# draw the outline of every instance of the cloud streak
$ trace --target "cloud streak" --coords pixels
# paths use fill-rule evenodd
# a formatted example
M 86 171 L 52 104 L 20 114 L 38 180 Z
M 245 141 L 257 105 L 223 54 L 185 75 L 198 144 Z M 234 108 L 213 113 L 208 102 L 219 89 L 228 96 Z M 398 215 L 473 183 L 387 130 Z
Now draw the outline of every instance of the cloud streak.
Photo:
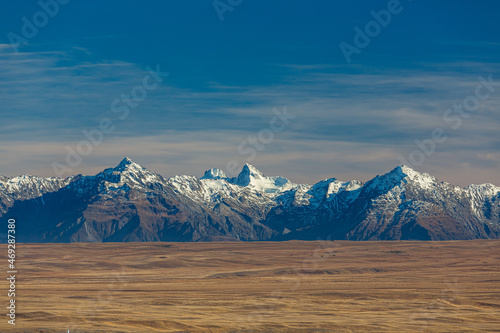
M 459 102 L 474 91 L 478 76 L 493 73 L 493 79 L 498 80 L 499 66 L 493 63 L 483 64 L 462 62 L 453 64 L 421 64 L 400 71 L 366 69 L 358 71 L 359 66 L 349 73 L 343 67 L 319 65 L 286 65 L 290 73 L 279 84 L 260 86 L 228 86 L 207 80 L 204 88 L 196 90 L 179 87 L 168 81 L 150 94 L 115 131 L 75 172 L 80 173 L 94 173 L 117 162 L 124 156 L 129 156 L 167 176 L 179 173 L 201 175 L 204 170 L 213 167 L 224 168 L 227 161 L 234 159 L 244 163 L 244 157 L 238 154 L 236 148 L 240 142 L 268 125 L 273 108 L 285 106 L 297 117 L 252 163 L 270 173 L 281 173 L 295 181 L 311 183 L 327 177 L 370 179 L 375 173 L 385 172 L 398 164 L 397 154 L 408 154 L 413 148 L 413 140 L 427 138 L 435 127 L 445 127 L 450 138 L 421 168 L 446 180 L 462 185 L 472 182 L 500 182 L 498 174 L 500 143 L 498 139 L 500 94 L 496 94 L 483 103 L 479 111 L 465 121 L 459 130 L 452 132 L 442 118 L 446 109 Z M 73 48 L 67 51 L 12 53 L 3 45 L 0 49 L 0 147 L 3 158 L 0 162 L 1 174 L 15 176 L 18 172 L 53 176 L 49 163 L 64 160 L 64 146 L 75 144 L 82 138 L 81 130 L 97 127 L 102 117 L 116 117 L 110 110 L 110 103 L 142 81 L 145 70 L 136 64 L 117 61 L 95 61 L 87 50 Z M 168 64 L 161 64 L 163 70 L 168 71 Z M 467 174 L 473 168 L 476 172 Z

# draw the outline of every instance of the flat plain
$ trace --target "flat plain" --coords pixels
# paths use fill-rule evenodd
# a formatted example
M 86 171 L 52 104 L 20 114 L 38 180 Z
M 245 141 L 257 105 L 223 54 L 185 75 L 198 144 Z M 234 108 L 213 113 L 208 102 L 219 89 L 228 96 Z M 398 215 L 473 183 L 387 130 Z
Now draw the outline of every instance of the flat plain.
M 0 332 L 90 332 L 500 332 L 500 240 L 477 240 L 438 242 L 363 242 L 329 241 L 175 243 L 123 243 L 17 244 L 16 327 L 12 328 L 5 315 L 8 286 L 4 278 L 0 298 L 4 314 L 0 324 Z M 7 249 L 3 243 L 1 257 L 7 272 Z

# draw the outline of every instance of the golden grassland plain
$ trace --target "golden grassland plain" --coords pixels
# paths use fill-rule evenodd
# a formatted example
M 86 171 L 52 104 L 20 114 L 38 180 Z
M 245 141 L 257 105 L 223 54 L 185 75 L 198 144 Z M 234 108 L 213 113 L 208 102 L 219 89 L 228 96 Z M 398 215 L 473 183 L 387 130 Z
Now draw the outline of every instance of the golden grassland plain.
M 301 242 L 132 243 L 17 244 L 16 328 L 8 324 L 6 314 L 8 283 L 3 279 L 0 301 L 3 307 L 0 332 L 90 332 L 500 332 L 500 240 L 479 240 L 473 241 L 425 242 L 408 241 L 400 242 Z M 7 245 L 2 245 L 1 255 L 7 275 Z

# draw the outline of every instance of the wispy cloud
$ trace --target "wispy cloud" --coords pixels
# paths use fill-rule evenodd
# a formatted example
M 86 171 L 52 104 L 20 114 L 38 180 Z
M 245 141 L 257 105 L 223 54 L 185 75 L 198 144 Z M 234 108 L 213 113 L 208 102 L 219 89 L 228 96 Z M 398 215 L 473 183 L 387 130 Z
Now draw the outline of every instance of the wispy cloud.
M 399 164 L 397 156 L 411 151 L 415 139 L 425 139 L 435 127 L 449 128 L 442 118 L 446 109 L 459 102 L 474 91 L 478 76 L 493 73 L 493 79 L 500 81 L 499 66 L 494 63 L 482 64 L 462 62 L 453 64 L 424 64 L 398 71 L 366 69 L 360 73 L 355 70 L 348 74 L 343 67 L 324 65 L 282 65 L 290 68 L 289 76 L 277 84 L 262 86 L 229 86 L 209 81 L 203 89 L 195 90 L 177 87 L 168 82 L 158 88 L 124 121 L 119 123 L 116 131 L 74 172 L 91 173 L 117 162 L 125 154 L 168 176 L 177 173 L 201 174 L 204 169 L 214 166 L 224 168 L 226 161 L 233 159 L 244 162 L 244 157 L 238 155 L 236 148 L 241 141 L 268 125 L 273 108 L 286 105 L 290 113 L 298 117 L 252 163 L 271 173 L 281 172 L 296 181 L 311 182 L 329 177 L 369 179 L 376 172 L 384 172 Z M 111 101 L 130 91 L 144 76 L 144 69 L 135 64 L 117 61 L 94 61 L 87 49 L 73 48 L 67 51 L 11 53 L 8 47 L 0 46 L 0 147 L 3 157 L 0 162 L 1 174 L 12 176 L 19 173 L 53 175 L 50 162 L 64 159 L 64 146 L 76 144 L 82 137 L 81 130 L 95 128 L 103 117 L 116 117 L 110 110 Z M 500 91 L 483 103 L 479 111 L 464 122 L 458 131 L 447 131 L 450 138 L 422 167 L 446 180 L 461 184 L 476 182 L 473 173 L 466 180 L 460 171 L 473 167 L 484 175 L 490 175 L 488 181 L 500 184 L 497 155 L 500 150 L 497 132 L 500 127 Z M 161 64 L 163 70 L 168 71 L 168 64 Z

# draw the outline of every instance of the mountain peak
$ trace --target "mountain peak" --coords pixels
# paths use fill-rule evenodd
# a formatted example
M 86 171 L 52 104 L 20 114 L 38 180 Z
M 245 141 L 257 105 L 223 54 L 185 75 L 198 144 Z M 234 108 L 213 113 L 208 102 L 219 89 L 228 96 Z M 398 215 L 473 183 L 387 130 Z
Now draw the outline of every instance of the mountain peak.
M 126 157 L 112 170 L 117 171 L 124 171 L 132 169 L 141 170 L 145 169 L 140 165 L 129 158 L 127 157 Z
M 256 168 L 250 164 L 246 163 L 243 167 L 241 172 L 240 173 L 237 178 L 237 184 L 241 186 L 246 186 L 253 182 L 253 180 L 260 180 L 266 178 L 264 174 Z
M 215 168 L 213 168 L 206 171 L 205 172 L 204 176 L 199 179 L 218 179 L 227 178 L 227 177 L 223 170 Z
M 381 176 L 377 176 L 373 179 L 367 183 L 367 188 L 370 189 L 377 188 L 382 190 L 386 190 L 395 186 L 396 186 L 402 182 L 406 183 L 410 183 L 421 188 L 427 189 L 432 187 L 438 181 L 434 177 L 426 173 L 422 173 L 417 171 L 406 165 L 401 165 Z
M 120 162 L 123 163 L 135 163 L 128 157 L 124 157 L 122 161 Z
M 294 185 L 288 179 L 278 176 L 273 177 L 269 177 L 265 176 L 262 172 L 255 167 L 247 163 L 243 167 L 241 171 L 234 183 L 240 186 L 248 186 L 257 190 L 262 191 L 268 193 L 275 193 L 283 191 L 292 188 Z
M 406 165 L 402 165 L 398 166 L 390 172 L 393 172 L 403 174 L 407 176 L 411 176 L 417 174 L 421 174 L 421 173 Z
M 98 178 L 103 177 L 107 180 L 113 183 L 120 184 L 125 181 L 126 182 L 131 182 L 131 184 L 140 184 L 144 185 L 158 180 L 158 175 L 148 170 L 140 165 L 129 158 L 125 157 L 115 168 L 109 168 L 97 175 Z
M 115 169 L 117 170 L 120 169 L 124 169 L 128 167 L 129 166 L 131 166 L 140 165 L 136 163 L 129 158 L 127 157 L 125 157 L 116 167 Z
M 412 176 L 421 174 L 421 173 L 406 165 L 399 165 L 390 171 L 381 176 L 387 178 L 387 177 L 394 178 L 403 179 L 407 177 L 412 177 Z
M 421 182 L 437 182 L 436 178 L 427 173 L 423 172 L 419 172 L 406 165 L 400 165 L 392 171 L 396 170 L 406 176 L 410 179 L 414 181 Z
M 263 175 L 263 173 L 255 167 L 252 165 L 248 163 L 244 163 L 246 164 L 243 166 L 242 172 L 248 172 L 260 175 Z
M 401 165 L 395 168 L 398 168 L 405 172 L 405 171 L 408 172 L 408 171 L 410 172 L 414 172 L 416 171 L 412 168 L 408 166 L 403 164 L 404 165 Z

